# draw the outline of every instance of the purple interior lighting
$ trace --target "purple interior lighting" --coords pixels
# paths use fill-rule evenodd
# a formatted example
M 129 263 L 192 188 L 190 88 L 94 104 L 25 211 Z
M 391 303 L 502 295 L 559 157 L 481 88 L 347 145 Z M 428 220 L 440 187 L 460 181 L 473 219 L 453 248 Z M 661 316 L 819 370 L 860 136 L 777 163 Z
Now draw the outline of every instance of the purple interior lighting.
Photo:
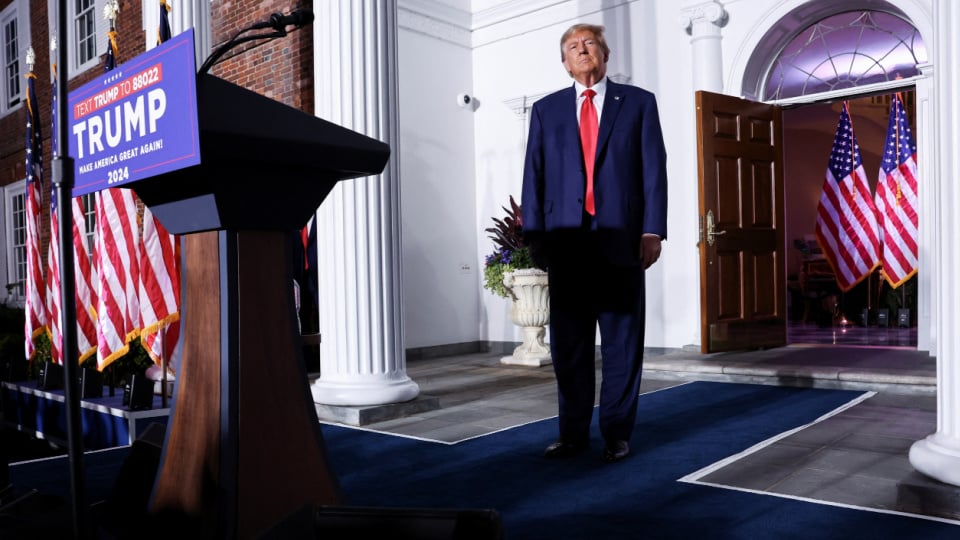
M 775 100 L 860 86 L 913 76 L 919 73 L 917 65 L 927 61 L 927 53 L 920 35 L 910 22 L 891 14 L 875 11 L 858 11 L 838 14 L 826 18 L 800 32 L 779 54 L 766 80 L 764 95 L 766 100 Z

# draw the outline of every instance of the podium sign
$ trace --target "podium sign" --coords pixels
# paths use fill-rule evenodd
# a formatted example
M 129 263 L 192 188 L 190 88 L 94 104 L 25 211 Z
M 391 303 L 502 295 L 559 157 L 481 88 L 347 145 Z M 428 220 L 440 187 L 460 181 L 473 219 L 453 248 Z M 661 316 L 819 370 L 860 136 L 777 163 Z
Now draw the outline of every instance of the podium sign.
M 68 155 L 75 159 L 73 197 L 128 183 L 198 164 L 200 157 L 193 33 L 191 29 L 104 74 L 70 93 L 68 99 Z

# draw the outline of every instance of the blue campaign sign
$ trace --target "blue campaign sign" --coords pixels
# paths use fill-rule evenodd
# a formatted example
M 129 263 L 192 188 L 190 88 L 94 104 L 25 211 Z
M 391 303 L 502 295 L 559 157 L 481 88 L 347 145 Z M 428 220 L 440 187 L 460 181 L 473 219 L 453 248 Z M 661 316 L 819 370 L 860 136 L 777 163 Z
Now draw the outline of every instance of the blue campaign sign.
M 167 172 L 200 164 L 193 32 L 191 28 L 153 49 L 126 62 L 70 93 L 68 98 L 69 138 L 68 154 L 75 162 L 73 197 L 112 187 L 117 187 Z

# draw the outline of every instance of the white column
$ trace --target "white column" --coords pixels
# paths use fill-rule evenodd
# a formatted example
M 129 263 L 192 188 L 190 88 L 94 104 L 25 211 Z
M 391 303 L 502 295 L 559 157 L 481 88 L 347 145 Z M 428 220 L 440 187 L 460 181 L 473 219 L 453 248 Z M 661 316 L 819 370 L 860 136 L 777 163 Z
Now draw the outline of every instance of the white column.
M 721 39 L 721 28 L 726 24 L 728 15 L 719 1 L 697 3 L 683 8 L 680 20 L 681 27 L 691 36 L 691 43 L 693 50 L 693 68 L 694 90 L 704 90 L 719 93 L 723 91 L 723 73 Z
M 923 270 L 917 275 L 917 322 L 918 331 L 917 349 L 935 355 L 937 340 L 937 291 L 936 287 L 939 264 L 939 257 L 937 239 L 936 217 L 939 201 L 936 188 L 936 116 L 934 112 L 935 85 L 936 81 L 933 64 L 925 63 L 917 66 L 923 77 L 917 80 L 915 87 L 916 109 L 916 143 L 920 150 L 917 156 L 919 180 L 918 194 L 920 223 L 919 228 L 919 268 Z
M 211 51 L 210 0 L 167 0 L 171 8 L 168 14 L 172 35 L 176 36 L 187 29 L 194 28 L 196 66 L 200 66 Z M 142 16 L 146 50 L 150 50 L 155 47 L 158 35 L 160 14 L 160 0 L 145 0 L 143 3 Z
M 200 66 L 211 51 L 211 18 L 210 14 L 211 2 L 204 0 L 188 0 L 172 1 L 168 0 L 168 4 L 171 4 L 171 10 L 168 15 L 172 32 L 174 36 L 189 28 L 194 28 L 196 65 Z M 159 4 L 159 0 L 153 2 Z
M 936 71 L 934 102 L 936 136 L 932 142 L 936 156 L 930 184 L 938 191 L 936 216 L 925 216 L 925 221 L 938 230 L 935 240 L 939 254 L 935 278 L 937 338 L 936 342 L 938 415 L 936 432 L 911 446 L 909 458 L 912 465 L 919 471 L 938 480 L 960 486 L 960 334 L 956 331 L 960 322 L 960 284 L 955 276 L 960 265 L 960 213 L 955 211 L 960 205 L 960 188 L 955 180 L 960 177 L 960 160 L 955 153 L 960 141 L 960 108 L 954 98 L 955 89 L 960 87 L 960 70 L 951 55 L 960 49 L 960 6 L 949 0 L 935 0 L 933 20 L 935 25 L 931 50 Z
M 682 7 L 679 19 L 680 26 L 691 38 L 693 70 L 693 90 L 703 90 L 718 93 L 723 92 L 723 72 L 721 38 L 721 28 L 727 23 L 728 15 L 719 1 L 693 1 Z M 702 339 L 698 326 L 689 338 L 691 345 L 700 346 Z M 693 257 L 700 258 L 696 247 L 693 252 Z M 699 303 L 695 308 L 700 309 Z
M 402 323 L 400 217 L 397 51 L 397 2 L 390 0 L 332 0 L 314 3 L 314 72 L 316 113 L 319 117 L 387 143 L 391 148 L 391 157 L 381 175 L 339 182 L 317 211 L 319 310 L 321 376 L 311 387 L 315 402 L 332 405 L 377 405 L 411 400 L 419 394 L 419 386 L 407 376 Z

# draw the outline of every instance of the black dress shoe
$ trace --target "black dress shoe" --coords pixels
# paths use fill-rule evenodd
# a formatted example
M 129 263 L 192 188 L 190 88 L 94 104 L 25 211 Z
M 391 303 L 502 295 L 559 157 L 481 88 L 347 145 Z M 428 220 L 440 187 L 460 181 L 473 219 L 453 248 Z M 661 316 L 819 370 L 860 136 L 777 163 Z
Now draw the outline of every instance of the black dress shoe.
M 626 441 L 618 440 L 607 442 L 602 457 L 604 462 L 611 463 L 619 461 L 627 457 L 630 452 L 629 445 Z
M 582 453 L 589 448 L 587 443 L 570 442 L 561 440 L 554 443 L 547 447 L 544 453 L 544 457 L 551 459 L 557 459 L 573 457 Z

